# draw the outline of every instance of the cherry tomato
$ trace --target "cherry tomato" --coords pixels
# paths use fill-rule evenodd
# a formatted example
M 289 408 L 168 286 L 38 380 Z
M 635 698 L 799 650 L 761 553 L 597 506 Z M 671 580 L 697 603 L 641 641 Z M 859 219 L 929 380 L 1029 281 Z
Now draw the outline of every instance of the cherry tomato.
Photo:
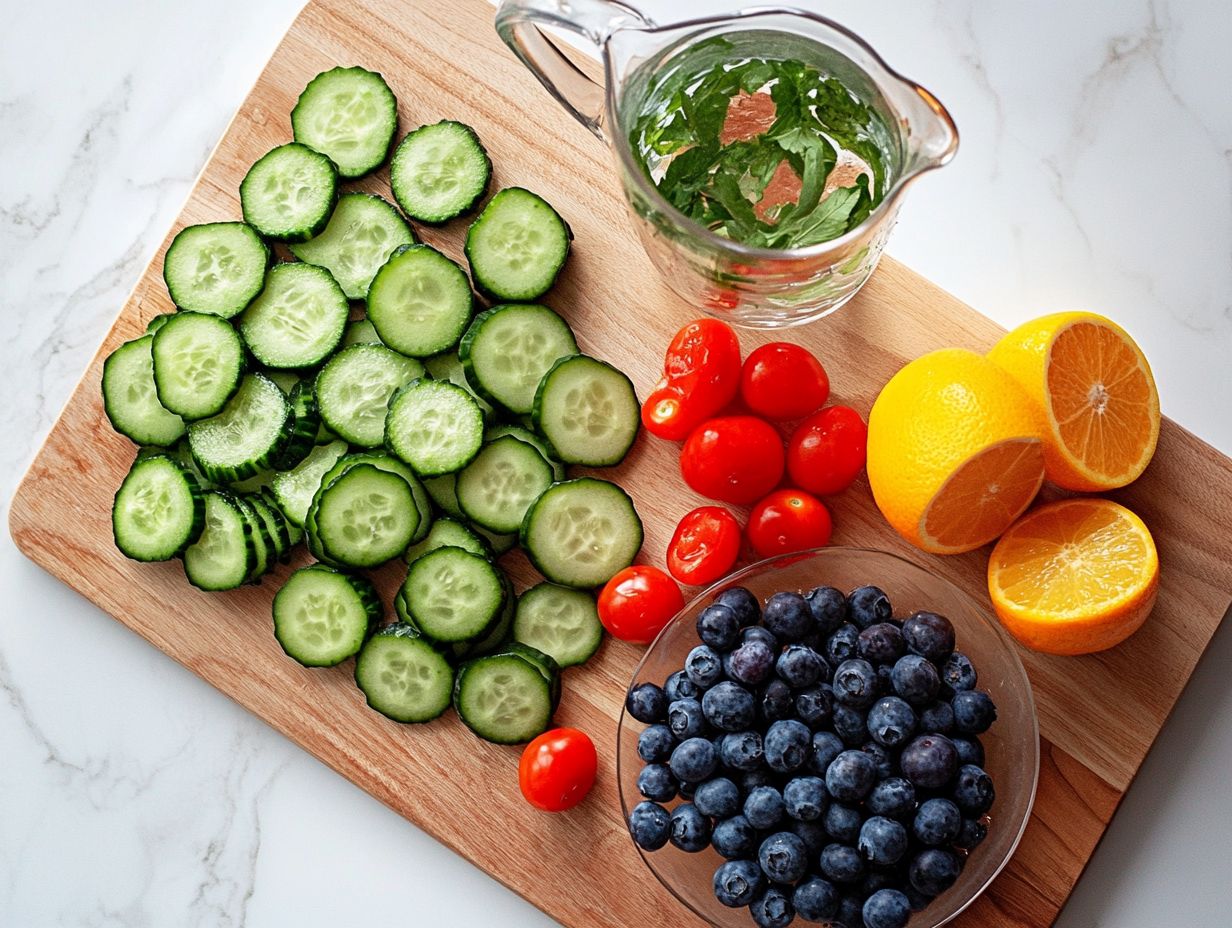
M 845 406 L 832 406 L 821 410 L 803 421 L 794 431 L 788 444 L 788 469 L 792 482 L 810 492 L 821 495 L 836 494 L 846 489 L 865 466 L 868 428 L 857 411 Z
M 688 437 L 681 454 L 681 470 L 686 483 L 697 492 L 709 498 L 740 505 L 749 504 L 763 496 L 779 483 L 784 471 L 784 447 L 778 432 L 764 420 L 751 416 L 736 415 L 714 418 L 702 423 Z
M 705 506 L 692 510 L 681 519 L 670 543 L 667 554 L 668 569 L 674 578 L 683 584 L 702 585 L 709 584 L 727 574 L 735 564 L 740 551 L 742 532 L 740 525 L 732 513 L 723 507 Z
M 818 359 L 808 350 L 792 343 L 776 342 L 757 347 L 745 360 L 742 371 L 740 392 L 745 404 L 755 413 L 773 420 L 789 420 L 808 415 L 823 406 L 830 392 L 828 376 Z
M 539 809 L 550 812 L 564 811 L 577 805 L 588 793 L 594 784 L 597 768 L 597 754 L 592 740 L 584 733 L 575 729 L 563 727 L 550 730 L 538 736 L 527 745 L 522 754 L 519 767 L 519 781 L 522 793 L 528 802 Z
M 649 644 L 658 633 L 684 606 L 683 596 L 676 582 L 663 571 L 652 566 L 634 565 L 619 572 L 609 580 L 598 597 L 598 612 L 601 623 L 616 638 L 636 644 Z
M 748 533 L 750 545 L 760 558 L 821 547 L 829 543 L 832 531 L 832 520 L 826 507 L 812 495 L 799 490 L 786 489 L 773 492 L 757 503 L 750 514 Z
M 651 434 L 670 440 L 683 440 L 694 427 L 726 406 L 738 392 L 740 376 L 740 350 L 737 336 L 729 326 L 712 318 L 690 322 L 676 333 L 666 352 L 663 377 L 642 405 L 642 422 Z

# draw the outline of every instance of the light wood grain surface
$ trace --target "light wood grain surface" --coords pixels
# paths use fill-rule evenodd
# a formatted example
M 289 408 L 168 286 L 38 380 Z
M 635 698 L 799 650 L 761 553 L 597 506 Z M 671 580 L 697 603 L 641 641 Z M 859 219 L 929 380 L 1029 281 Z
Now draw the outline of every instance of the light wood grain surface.
M 429 726 L 401 727 L 366 709 L 347 668 L 309 672 L 285 658 L 270 634 L 269 600 L 289 568 L 280 568 L 262 585 L 225 594 L 204 594 L 188 586 L 177 563 L 144 566 L 123 559 L 110 541 L 110 499 L 133 458 L 133 447 L 110 430 L 98 397 L 102 358 L 155 314 L 173 309 L 161 281 L 162 254 L 173 233 L 189 223 L 239 217 L 237 186 L 248 166 L 267 149 L 290 139 L 289 112 L 306 80 L 330 66 L 360 64 L 383 72 L 398 96 L 403 129 L 449 117 L 474 125 L 494 158 L 496 185 L 522 184 L 546 196 L 572 224 L 577 236 L 574 255 L 548 301 L 572 322 L 583 350 L 618 364 L 643 394 L 657 378 L 663 344 L 694 313 L 664 289 L 634 238 L 603 146 L 557 107 L 498 41 L 491 27 L 492 8 L 481 0 L 431 4 L 422 0 L 312 0 L 291 29 L 215 151 L 176 224 L 141 279 L 16 494 L 10 516 L 12 536 L 29 557 L 338 771 L 556 918 L 575 927 L 697 923 L 644 872 L 620 820 L 614 769 L 615 728 L 624 689 L 641 649 L 610 641 L 587 667 L 569 672 L 558 721 L 590 731 L 600 750 L 601 774 L 593 797 L 571 815 L 545 817 L 524 804 L 514 786 L 518 751 L 478 742 L 452 716 Z M 1232 598 L 1232 463 L 1179 427 L 1165 422 L 1155 462 L 1134 486 L 1114 496 L 1142 515 L 1156 536 L 1163 568 L 1159 606 L 1145 628 L 1126 644 L 1103 655 L 1068 660 L 1022 652 L 1039 706 L 1043 753 L 1036 811 L 1016 857 L 986 895 L 955 924 L 1003 928 L 1048 925 L 1059 911 Z M 906 360 L 945 344 L 987 348 L 1000 327 L 888 258 L 862 293 L 837 315 L 788 336 L 815 349 L 832 375 L 835 399 L 867 412 L 881 384 Z M 659 563 L 678 516 L 699 503 L 678 479 L 677 446 L 644 437 L 613 477 L 631 490 L 647 528 L 643 560 Z M 882 547 L 923 563 L 983 599 L 986 551 L 941 560 L 910 549 L 887 528 L 862 481 L 834 502 L 835 543 Z M 420 230 L 425 240 L 460 258 L 461 223 L 442 230 Z M 521 587 L 534 577 L 519 553 L 506 559 Z M 385 171 L 359 185 L 389 195 Z M 378 578 L 387 594 L 400 579 L 392 566 Z M 770 338 L 743 336 L 746 349 Z

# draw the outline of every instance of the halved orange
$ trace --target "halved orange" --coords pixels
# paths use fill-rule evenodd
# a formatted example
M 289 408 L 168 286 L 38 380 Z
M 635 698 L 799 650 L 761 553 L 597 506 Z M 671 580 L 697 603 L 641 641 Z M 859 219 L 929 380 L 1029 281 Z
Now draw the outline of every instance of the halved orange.
M 1046 474 L 1049 481 L 1069 490 L 1100 491 L 1124 486 L 1140 475 L 1154 455 L 1160 427 L 1159 398 L 1151 370 L 1141 350 L 1125 331 L 1106 318 L 1086 311 L 1052 314 L 1028 322 L 1005 335 L 987 357 L 1010 373 L 1042 409 L 1047 428 L 1045 447 Z
M 1152 535 L 1139 517 L 1125 507 L 1106 499 L 1076 498 L 1046 504 L 1025 515 L 1002 536 L 992 551 L 987 574 L 990 597 L 1001 622 L 1021 643 L 1036 650 L 1059 655 L 1085 654 L 1107 649 L 1122 642 L 1141 627 L 1155 604 L 1159 581 L 1159 561 Z

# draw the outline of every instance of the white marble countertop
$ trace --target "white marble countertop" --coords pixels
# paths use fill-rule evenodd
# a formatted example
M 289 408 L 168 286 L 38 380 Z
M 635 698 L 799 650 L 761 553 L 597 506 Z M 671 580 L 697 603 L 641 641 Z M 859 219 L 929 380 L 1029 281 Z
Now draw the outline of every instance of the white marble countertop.
M 964 136 L 954 165 L 923 180 L 908 198 L 890 253 L 1005 325 L 1056 308 L 1091 308 L 1115 317 L 1141 341 L 1156 370 L 1165 412 L 1226 453 L 1232 452 L 1232 97 L 1232 8 L 1220 0 L 1054 0 L 1029 5 L 1006 0 L 890 4 L 835 0 L 824 10 L 868 37 L 893 65 L 930 87 L 951 108 Z M 543 915 L 336 775 L 20 556 L 5 532 L 0 550 L 0 926 L 125 926 L 546 925 Z M 0 37 L 0 308 L 6 333 L 0 353 L 0 508 L 4 509 L 21 474 L 178 209 L 200 167 L 302 0 L 218 0 L 208 3 L 62 1 L 7 5 Z M 1227 927 L 1232 831 L 1232 680 L 1232 627 L 1222 628 L 1058 924 L 1066 928 Z M 660 20 L 736 3 L 646 1 L 642 6 Z

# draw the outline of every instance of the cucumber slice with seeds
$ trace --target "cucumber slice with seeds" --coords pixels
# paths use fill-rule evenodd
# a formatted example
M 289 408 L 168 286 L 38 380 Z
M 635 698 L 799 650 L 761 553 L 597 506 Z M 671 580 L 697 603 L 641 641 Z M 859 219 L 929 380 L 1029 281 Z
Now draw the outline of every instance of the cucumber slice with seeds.
M 419 475 L 429 477 L 460 470 L 474 458 L 483 443 L 483 415 L 477 404 L 468 392 L 450 383 L 421 379 L 400 388 L 390 400 L 385 426 L 385 439 L 387 447 Z
M 426 478 L 422 481 L 425 488 L 432 500 L 439 509 L 454 518 L 464 518 L 464 514 L 461 509 L 456 496 L 456 473 L 448 473 L 436 477 Z
M 351 453 L 339 460 L 335 466 L 322 477 L 320 484 L 324 488 L 348 469 L 358 463 L 367 463 L 380 469 L 401 476 L 410 487 L 420 518 L 419 525 L 411 537 L 412 543 L 422 540 L 430 530 L 433 514 L 431 499 L 422 483 L 406 464 L 386 452 Z
M 455 346 L 469 324 L 473 309 L 473 300 L 469 280 L 462 268 L 435 249 L 426 245 L 409 245 L 398 249 L 374 276 L 367 295 L 367 314 L 381 341 L 395 350 L 412 357 L 427 357 L 449 350 Z
M 154 379 L 159 401 L 166 409 L 188 420 L 204 418 L 217 414 L 240 386 L 245 363 L 243 343 L 232 325 L 216 315 L 186 311 L 179 313 L 158 328 L 151 345 Z
M 217 315 L 227 319 L 238 314 L 262 291 L 270 255 L 269 249 L 253 228 L 242 222 L 217 222 L 186 227 L 175 236 L 165 255 L 163 273 L 170 297 L 180 309 Z
M 465 370 L 456 352 L 452 351 L 424 359 L 423 363 L 429 375 L 435 380 L 448 381 L 470 392 L 482 410 L 486 421 L 490 421 L 495 418 L 495 410 L 489 402 L 478 394 L 466 379 Z
M 197 541 L 184 551 L 183 564 L 186 577 L 192 585 L 207 591 L 236 589 L 246 581 L 256 563 L 256 554 L 252 528 L 233 496 L 219 491 L 205 493 L 205 527 Z
M 152 358 L 153 335 L 148 334 L 119 346 L 104 362 L 101 382 L 104 409 L 114 429 L 139 445 L 171 446 L 185 434 L 185 425 L 181 417 L 163 407 L 158 400 Z
M 370 638 L 359 653 L 355 669 L 356 683 L 364 694 L 369 706 L 392 720 L 405 723 L 427 722 L 438 717 L 449 707 L 454 680 L 454 673 L 446 658 L 406 623 L 397 623 L 381 630 Z
M 476 285 L 480 291 L 497 299 L 513 301 L 529 301 L 540 297 L 551 288 L 568 257 L 572 233 L 560 215 L 541 197 L 523 188 L 514 187 L 501 190 L 493 197 L 468 230 L 465 251 Z
M 117 548 L 127 557 L 140 561 L 161 561 L 175 557 L 198 539 L 205 525 L 205 504 L 199 483 L 190 471 L 168 455 L 154 454 L 136 459 L 116 494 L 112 509 L 113 534 Z
M 446 120 L 411 131 L 396 148 L 390 167 L 390 184 L 398 204 L 410 218 L 429 224 L 438 225 L 472 210 L 486 193 L 491 174 L 491 163 L 477 135 L 469 126 L 455 121 Z
M 550 728 L 553 707 L 550 683 L 535 664 L 517 653 L 502 652 L 468 661 L 459 667 L 454 686 L 453 702 L 460 718 L 479 737 L 498 744 L 516 744 L 528 741 Z
M 445 546 L 424 555 L 411 563 L 402 590 L 405 607 L 415 625 L 426 638 L 441 644 L 472 641 L 484 636 L 499 619 L 505 600 L 505 590 L 500 573 L 486 558 L 453 546 Z
M 379 196 L 362 193 L 349 193 L 340 197 L 325 229 L 313 239 L 289 246 L 292 252 L 300 261 L 326 268 L 331 273 L 348 298 L 354 300 L 364 299 L 375 274 L 398 247 L 415 243 L 415 236 L 395 207 Z
M 401 476 L 364 462 L 351 467 L 321 491 L 315 506 L 315 528 L 312 532 L 327 559 L 351 567 L 374 567 L 402 554 L 408 547 L 421 519 L 409 485 Z
M 540 436 L 528 429 L 518 425 L 500 424 L 489 428 L 485 435 L 485 440 L 490 442 L 507 435 L 514 437 L 534 447 L 551 467 L 553 471 L 553 480 L 559 482 L 566 478 L 566 466 L 557 459 L 555 450 Z
M 487 540 L 493 551 L 494 556 L 498 557 L 512 550 L 519 544 L 519 532 L 505 534 L 492 532 L 480 525 L 472 524 L 471 528 L 479 535 Z
M 302 528 L 313 497 L 320 487 L 322 476 L 336 464 L 347 452 L 347 444 L 341 441 L 335 441 L 328 444 L 315 446 L 300 464 L 288 471 L 276 474 L 271 484 L 271 490 L 279 509 L 291 524 Z
M 644 541 L 642 523 L 628 494 L 615 484 L 592 478 L 575 478 L 552 486 L 541 495 L 527 513 L 521 528 L 520 539 L 528 557 L 547 579 L 560 585 L 581 589 L 595 588 L 605 583 L 620 570 L 630 565 Z
M 285 653 L 305 667 L 333 667 L 359 652 L 382 615 L 380 600 L 373 585 L 365 578 L 318 564 L 302 568 L 293 573 L 275 595 L 272 607 L 275 636 Z
M 232 500 L 242 513 L 249 530 L 255 557 L 245 581 L 249 583 L 257 582 L 276 559 L 276 549 L 272 536 L 269 535 L 264 522 L 245 497 L 237 496 Z
M 494 307 L 476 316 L 460 343 L 459 352 L 467 380 L 481 396 L 515 414 L 527 414 L 532 411 L 535 393 L 542 378 L 559 358 L 579 353 L 576 341 L 566 321 L 547 307 L 537 304 L 507 304 Z
M 254 493 L 244 498 L 262 520 L 267 534 L 272 541 L 274 546 L 273 557 L 284 564 L 289 559 L 289 554 L 292 544 L 288 525 L 283 515 L 262 493 Z
M 247 308 L 239 321 L 239 330 L 252 355 L 263 365 L 270 368 L 295 369 L 317 366 L 339 346 L 349 315 L 349 304 L 341 288 L 325 268 L 303 263 L 284 263 L 275 266 L 268 272 L 265 288 Z
M 316 378 L 315 389 L 320 415 L 326 426 L 344 440 L 361 447 L 376 447 L 383 443 L 387 409 L 393 394 L 402 386 L 424 375 L 424 369 L 421 363 L 380 345 L 356 345 L 339 352 L 324 365 Z
M 514 640 L 538 649 L 553 658 L 561 668 L 582 664 L 593 655 L 601 643 L 603 631 L 594 597 L 589 593 L 544 582 L 526 590 L 518 600 L 513 628 Z
M 548 440 L 564 462 L 594 467 L 614 466 L 623 460 L 635 441 L 640 425 L 640 408 L 632 383 L 627 376 L 609 364 L 584 355 L 559 359 L 543 378 L 537 389 L 532 414 L 536 429 Z
M 343 178 L 356 178 L 373 171 L 386 160 L 397 126 L 397 103 L 394 95 L 381 75 L 358 67 L 344 68 L 338 67 L 319 74 L 305 87 L 290 115 L 295 140 L 329 157 Z
M 146 334 L 154 334 L 168 321 L 176 316 L 176 312 L 158 314 L 152 317 L 147 323 L 145 330 Z
M 256 474 L 268 465 L 285 444 L 290 434 L 290 405 L 279 387 L 261 373 L 247 374 L 239 389 L 218 415 L 194 422 L 188 428 L 189 445 L 199 468 L 211 481 L 224 483 L 243 480 Z
M 554 480 L 551 467 L 534 447 L 511 435 L 506 435 L 486 444 L 475 458 L 457 475 L 456 494 L 463 512 L 472 522 L 496 533 L 506 534 L 518 531 L 528 508 Z
M 316 445 L 316 440 L 321 424 L 312 380 L 301 380 L 293 387 L 287 397 L 291 412 L 288 437 L 270 462 L 276 470 L 288 470 L 299 464 Z
M 298 142 L 277 146 L 253 164 L 240 185 L 241 204 L 244 220 L 262 235 L 280 241 L 304 241 L 319 233 L 326 225 L 337 198 L 338 188 L 338 170 L 330 158 Z
M 370 320 L 365 317 L 350 321 L 347 325 L 340 346 L 343 348 L 358 344 L 383 344 Z
M 442 547 L 457 547 L 477 556 L 491 558 L 491 549 L 488 542 L 462 523 L 447 517 L 441 517 L 433 521 L 427 535 L 420 541 L 410 546 L 403 556 L 408 565 L 424 555 Z

